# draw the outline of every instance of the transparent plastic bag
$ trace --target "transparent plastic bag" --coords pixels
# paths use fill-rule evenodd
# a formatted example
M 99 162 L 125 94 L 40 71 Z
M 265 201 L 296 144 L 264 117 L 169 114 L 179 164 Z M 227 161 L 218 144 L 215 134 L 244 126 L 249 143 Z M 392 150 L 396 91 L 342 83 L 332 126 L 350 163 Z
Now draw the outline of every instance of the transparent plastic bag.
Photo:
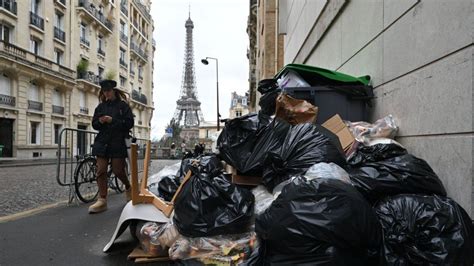
M 393 139 L 396 135 L 398 131 L 398 127 L 395 122 L 395 120 L 392 115 L 387 115 L 371 124 L 367 122 L 359 121 L 361 122 L 345 122 L 351 131 L 356 140 L 359 142 L 366 144 L 372 140 L 379 138 L 389 138 Z
M 174 224 L 170 223 L 143 222 L 138 225 L 136 234 L 140 242 L 142 249 L 147 253 L 154 256 L 157 252 L 163 255 L 163 251 L 167 251 L 167 250 L 180 236 Z M 166 256 L 168 252 L 164 252 L 164 255 Z
M 137 233 L 136 234 L 139 240 L 140 245 L 142 249 L 146 254 L 154 256 L 166 256 L 167 254 L 168 248 L 161 245 L 157 240 L 157 236 L 163 229 L 164 224 L 153 222 L 146 222 L 140 223 L 137 229 Z
M 229 260 L 235 263 L 241 262 L 242 261 L 249 257 L 257 243 L 257 238 L 255 232 L 249 232 L 249 233 L 230 235 L 221 235 L 213 237 L 203 237 L 193 238 L 181 237 L 169 248 L 169 255 L 170 259 L 175 260 L 203 259 Z
M 158 184 L 161 179 L 166 176 L 176 176 L 181 166 L 181 162 L 178 162 L 178 163 L 171 165 L 165 166 L 162 170 L 157 173 L 153 175 L 148 178 L 148 186 L 155 183 Z
M 350 184 L 350 180 L 349 175 L 345 170 L 336 164 L 332 163 L 317 163 L 310 167 L 304 175 L 305 177 L 308 181 L 317 178 L 331 178 L 340 180 Z
M 253 189 L 252 190 L 252 194 L 253 192 L 255 199 L 255 203 L 254 212 L 257 216 L 258 215 L 262 213 L 270 206 L 274 199 L 275 199 L 273 194 L 269 193 L 266 188 L 262 185 L 260 185 Z

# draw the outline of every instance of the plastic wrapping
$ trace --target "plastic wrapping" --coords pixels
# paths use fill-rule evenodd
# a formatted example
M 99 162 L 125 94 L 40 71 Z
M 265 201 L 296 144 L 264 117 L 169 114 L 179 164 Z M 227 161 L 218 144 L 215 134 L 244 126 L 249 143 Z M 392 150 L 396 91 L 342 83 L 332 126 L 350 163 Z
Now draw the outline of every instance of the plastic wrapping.
M 295 179 L 284 187 L 280 195 L 263 214 L 256 217 L 255 230 L 265 243 L 267 260 L 274 261 L 276 256 L 282 256 L 286 258 L 293 258 L 305 257 L 309 260 L 304 263 L 321 264 L 318 258 L 328 259 L 327 249 L 332 246 L 340 250 L 350 250 L 355 257 L 367 258 L 366 264 L 369 264 L 369 255 L 376 258 L 382 239 L 381 227 L 372 208 L 357 190 L 347 183 L 334 179 L 324 179 L 318 178 L 307 182 L 302 176 Z
M 332 163 L 317 163 L 312 166 L 308 169 L 304 175 L 307 180 L 311 180 L 317 178 L 332 178 L 340 180 L 345 182 L 349 184 L 351 184 L 350 177 L 349 179 L 349 174 L 342 168 L 336 164 Z
M 405 148 L 402 145 L 395 141 L 390 139 L 380 139 L 373 141 L 369 142 L 368 145 L 359 144 L 355 150 L 347 159 L 348 164 L 355 166 L 366 163 L 371 162 L 375 162 L 386 159 L 406 154 L 407 152 Z
M 387 196 L 406 193 L 421 194 L 434 194 L 442 196 L 446 196 L 446 191 L 442 183 L 427 162 L 412 155 L 408 154 L 401 155 L 373 162 L 367 162 L 348 170 L 352 183 L 369 201 L 374 202 Z M 383 157 L 383 155 L 372 154 L 374 156 Z M 382 148 L 381 151 L 389 149 L 387 148 Z
M 258 215 L 259 214 L 263 213 L 271 204 L 274 200 L 275 198 L 273 194 L 269 193 L 267 189 L 264 186 L 260 185 L 253 189 L 252 188 L 252 192 L 255 198 L 255 200 L 254 213 Z
M 244 260 L 250 256 L 257 241 L 256 234 L 253 232 L 234 235 L 223 235 L 212 237 L 189 238 L 183 237 L 179 238 L 169 249 L 169 256 L 172 260 L 205 259 L 211 259 L 231 262 L 235 264 Z
M 161 224 L 153 222 L 142 222 L 138 224 L 136 234 L 142 249 L 147 255 L 156 256 L 160 257 L 168 255 L 168 248 L 160 244 L 158 238 L 161 234 L 164 228 L 165 224 Z
M 182 191 L 177 197 L 175 203 L 175 208 L 173 220 L 179 231 L 183 235 L 189 237 L 196 237 L 245 232 L 250 224 L 254 209 L 254 197 L 251 191 L 241 187 L 238 187 L 226 180 L 223 175 L 211 177 L 194 169 L 192 178 L 182 187 Z
M 304 123 L 314 123 L 316 120 L 318 112 L 318 108 L 310 103 L 304 100 L 296 99 L 289 96 L 284 92 L 277 97 L 276 102 L 276 111 L 275 116 L 280 119 L 284 120 L 293 125 Z
M 370 141 L 377 138 L 394 138 L 398 132 L 398 128 L 392 115 L 388 115 L 378 120 L 372 124 L 365 122 L 345 122 L 348 126 L 356 140 L 362 143 L 366 144 Z
M 303 174 L 309 168 L 316 163 L 323 162 L 333 162 L 341 165 L 345 165 L 345 158 L 340 149 L 334 143 L 328 135 L 335 135 L 327 130 L 321 130 L 322 126 L 310 124 L 298 124 L 288 128 L 280 150 L 276 151 L 268 151 L 264 160 L 263 183 L 270 192 L 278 184 L 292 176 Z M 275 128 L 287 125 L 286 121 L 274 120 Z
M 175 175 L 178 173 L 181 166 L 181 163 L 177 163 L 175 164 L 166 166 L 161 170 L 157 173 L 153 175 L 148 178 L 148 185 L 155 183 L 158 183 L 163 177 L 168 176 Z
M 384 264 L 391 265 L 473 265 L 474 237 L 471 219 L 459 205 L 451 199 L 437 196 L 407 195 L 399 195 L 382 200 L 375 208 L 383 228 L 384 238 Z

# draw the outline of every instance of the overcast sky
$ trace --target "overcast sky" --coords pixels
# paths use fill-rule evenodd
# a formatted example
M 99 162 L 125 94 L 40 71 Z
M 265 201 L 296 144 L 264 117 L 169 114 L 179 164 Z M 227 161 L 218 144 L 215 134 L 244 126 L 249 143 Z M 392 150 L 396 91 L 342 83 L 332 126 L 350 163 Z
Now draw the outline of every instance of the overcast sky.
M 208 66 L 201 64 L 201 59 L 207 57 L 214 57 L 218 59 L 219 67 L 219 88 L 220 110 L 221 115 L 224 119 L 229 116 L 230 98 L 231 92 L 235 91 L 242 95 L 248 90 L 248 60 L 246 56 L 248 45 L 248 36 L 246 32 L 249 4 L 249 0 L 153 0 L 151 13 L 154 21 L 154 37 L 156 41 L 156 49 L 154 57 L 154 112 L 151 124 L 152 128 L 151 139 L 160 138 L 164 133 L 165 128 L 174 114 L 181 87 L 184 63 L 185 41 L 185 22 L 188 18 L 189 4 L 191 8 L 191 18 L 194 24 L 193 38 L 194 42 L 194 59 L 198 100 L 200 101 L 205 121 L 216 121 L 216 76 L 215 61 L 211 61 Z

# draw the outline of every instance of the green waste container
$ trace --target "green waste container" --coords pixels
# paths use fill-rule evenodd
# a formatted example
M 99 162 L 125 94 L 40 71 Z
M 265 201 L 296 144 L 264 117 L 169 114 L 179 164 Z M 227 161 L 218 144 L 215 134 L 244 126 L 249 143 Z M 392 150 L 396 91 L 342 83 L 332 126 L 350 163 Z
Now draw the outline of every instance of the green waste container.
M 0 145 L 0 157 L 3 157 L 3 151 L 4 145 Z

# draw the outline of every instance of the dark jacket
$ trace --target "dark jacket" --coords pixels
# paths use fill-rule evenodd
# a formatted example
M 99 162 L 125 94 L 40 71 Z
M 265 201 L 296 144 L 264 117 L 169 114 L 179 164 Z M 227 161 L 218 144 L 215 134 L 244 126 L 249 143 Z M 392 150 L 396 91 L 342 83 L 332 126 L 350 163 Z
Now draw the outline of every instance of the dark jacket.
M 99 157 L 116 158 L 123 158 L 127 157 L 127 149 L 125 143 L 125 138 L 129 136 L 129 130 L 134 126 L 134 117 L 128 104 L 120 99 L 115 99 L 117 100 L 102 102 L 95 108 L 92 124 L 93 128 L 99 131 L 96 137 L 93 145 L 92 154 Z M 112 122 L 103 124 L 99 122 L 99 118 L 104 115 L 112 116 Z

